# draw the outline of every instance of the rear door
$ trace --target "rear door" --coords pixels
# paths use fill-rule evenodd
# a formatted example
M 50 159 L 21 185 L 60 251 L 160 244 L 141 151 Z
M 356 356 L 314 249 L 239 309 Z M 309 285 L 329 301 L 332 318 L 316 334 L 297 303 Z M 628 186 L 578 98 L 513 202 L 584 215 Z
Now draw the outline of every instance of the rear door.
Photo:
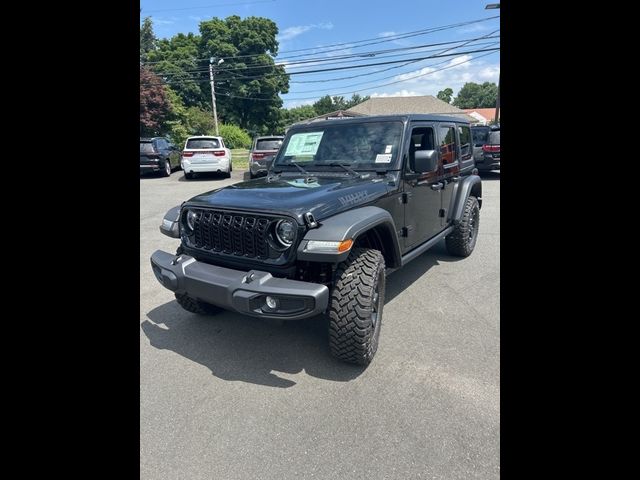
M 157 160 L 158 156 L 155 145 L 154 141 L 150 140 L 140 140 L 140 165 L 157 165 Z
M 490 127 L 486 126 L 478 126 L 471 129 L 472 134 L 473 148 L 474 161 L 477 163 L 482 161 L 483 153 L 482 146 L 487 143 L 488 139 L 488 135 L 490 131 Z
M 251 158 L 252 162 L 256 163 L 262 167 L 269 167 L 269 165 L 278 151 L 283 141 L 283 137 L 261 137 L 256 140 L 254 148 L 251 154 Z
M 468 125 L 461 125 L 459 124 L 457 128 L 458 132 L 459 150 L 460 172 L 461 175 L 467 175 L 471 173 L 475 165 L 475 162 L 473 154 L 473 147 L 471 130 Z
M 183 154 L 193 164 L 205 164 L 218 163 L 220 158 L 226 155 L 225 149 L 219 140 L 213 137 L 209 138 L 192 138 L 188 139 Z
M 442 182 L 438 181 L 440 165 L 433 172 L 415 172 L 415 151 L 436 149 L 436 137 L 435 124 L 426 122 L 411 122 L 411 133 L 406 141 L 405 150 L 409 154 L 405 167 L 403 202 L 405 202 L 405 224 L 402 234 L 404 238 L 404 246 L 406 250 L 412 249 L 435 235 L 442 230 L 439 214 L 441 207 Z
M 460 146 L 458 127 L 454 124 L 440 123 L 438 127 L 438 147 L 440 151 L 441 162 L 439 176 L 438 178 L 443 185 L 442 192 L 442 209 L 439 216 L 440 225 L 444 227 L 446 223 L 446 218 L 450 208 L 454 187 L 454 183 L 460 180 L 461 149 Z M 472 161 L 470 150 L 470 144 L 465 150 L 465 162 Z

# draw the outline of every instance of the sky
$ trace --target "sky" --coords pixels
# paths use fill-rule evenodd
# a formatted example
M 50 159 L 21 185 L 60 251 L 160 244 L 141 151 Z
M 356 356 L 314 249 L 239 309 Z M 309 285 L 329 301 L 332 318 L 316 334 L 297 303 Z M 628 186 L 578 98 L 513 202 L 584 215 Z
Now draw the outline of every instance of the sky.
M 326 94 L 350 97 L 354 93 L 373 96 L 400 96 L 433 95 L 448 87 L 452 89 L 455 97 L 465 82 L 498 82 L 500 70 L 500 51 L 464 53 L 474 50 L 499 48 L 499 38 L 479 38 L 484 36 L 497 37 L 500 33 L 499 18 L 463 25 L 453 26 L 499 15 L 500 10 L 486 10 L 484 6 L 493 2 L 481 0 L 220 0 L 140 0 L 141 18 L 151 16 L 157 38 L 167 38 L 179 33 L 198 33 L 200 21 L 237 15 L 241 17 L 258 16 L 270 18 L 278 25 L 279 51 L 275 63 L 283 62 L 291 75 L 289 93 L 282 96 L 286 108 L 313 103 Z M 405 62 L 329 72 L 295 74 L 305 71 L 352 65 L 414 59 L 434 55 L 451 55 L 416 61 L 409 64 Z M 286 65 L 302 59 L 324 59 L 357 53 L 367 53 L 356 62 L 352 59 L 334 59 L 332 63 L 312 62 L 301 65 Z M 448 27 L 439 31 L 419 32 L 440 27 Z M 401 38 L 407 32 L 415 32 L 419 34 Z M 461 42 L 442 45 L 432 45 L 445 42 Z M 391 52 L 379 52 L 390 49 L 404 49 Z M 326 46 L 351 42 L 351 45 Z M 362 43 L 380 42 L 368 46 Z M 466 47 L 461 43 L 472 40 Z

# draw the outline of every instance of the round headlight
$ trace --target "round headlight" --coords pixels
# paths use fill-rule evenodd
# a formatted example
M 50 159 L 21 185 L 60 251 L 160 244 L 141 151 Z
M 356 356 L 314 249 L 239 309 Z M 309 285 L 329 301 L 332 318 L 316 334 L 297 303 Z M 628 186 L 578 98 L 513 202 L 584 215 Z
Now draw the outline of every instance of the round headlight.
M 276 235 L 279 242 L 286 247 L 291 246 L 295 238 L 296 228 L 293 222 L 288 220 L 281 220 L 277 223 L 275 231 Z
M 194 231 L 195 227 L 195 222 L 197 218 L 198 214 L 194 211 L 192 210 L 188 210 L 187 213 L 186 218 L 186 222 L 188 227 L 190 231 Z

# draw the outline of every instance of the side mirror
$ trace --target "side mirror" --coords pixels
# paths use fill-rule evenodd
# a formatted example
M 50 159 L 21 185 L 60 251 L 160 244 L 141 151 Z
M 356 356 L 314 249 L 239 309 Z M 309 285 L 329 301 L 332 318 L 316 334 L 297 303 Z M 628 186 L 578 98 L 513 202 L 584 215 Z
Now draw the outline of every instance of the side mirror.
M 415 168 L 416 172 L 422 173 L 435 171 L 437 167 L 439 158 L 437 150 L 419 150 L 415 152 Z

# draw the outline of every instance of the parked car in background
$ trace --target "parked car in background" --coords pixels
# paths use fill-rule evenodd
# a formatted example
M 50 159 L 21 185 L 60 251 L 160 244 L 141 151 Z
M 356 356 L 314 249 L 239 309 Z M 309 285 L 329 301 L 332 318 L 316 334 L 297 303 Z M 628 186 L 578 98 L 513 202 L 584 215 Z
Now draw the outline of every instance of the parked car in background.
M 476 167 L 479 171 L 500 170 L 500 126 L 471 126 L 474 149 L 474 159 Z
M 262 175 L 266 175 L 269 168 L 284 139 L 284 136 L 262 136 L 255 139 L 251 150 L 249 156 L 250 178 L 255 178 Z
M 173 169 L 180 167 L 180 154 L 176 146 L 164 137 L 155 137 L 151 138 L 140 138 L 140 174 L 149 173 L 159 173 L 163 176 L 170 176 Z
M 192 136 L 187 139 L 182 153 L 181 164 L 186 179 L 191 179 L 196 173 L 211 172 L 224 173 L 228 179 L 232 171 L 231 150 L 226 148 L 222 137 L 210 136 Z

